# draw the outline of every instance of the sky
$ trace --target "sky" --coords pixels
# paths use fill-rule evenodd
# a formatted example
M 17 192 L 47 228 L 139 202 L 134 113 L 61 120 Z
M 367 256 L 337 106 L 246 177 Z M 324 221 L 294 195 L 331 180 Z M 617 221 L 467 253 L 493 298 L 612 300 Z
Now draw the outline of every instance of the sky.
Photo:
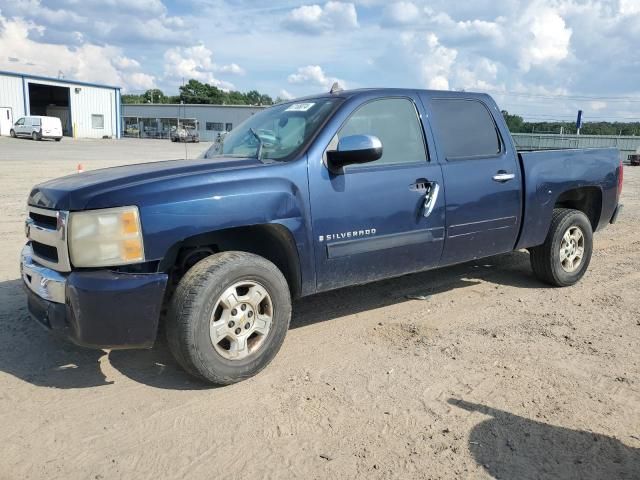
M 583 109 L 585 120 L 640 121 L 640 0 L 401 0 L 311 1 L 185 0 L 0 0 L 0 69 L 121 86 L 129 94 L 157 88 L 174 95 L 183 81 L 192 78 L 226 89 L 257 90 L 275 97 L 288 98 L 328 91 L 334 80 L 346 88 L 399 87 L 480 91 L 492 94 L 502 108 L 531 120 L 575 120 L 577 109 Z

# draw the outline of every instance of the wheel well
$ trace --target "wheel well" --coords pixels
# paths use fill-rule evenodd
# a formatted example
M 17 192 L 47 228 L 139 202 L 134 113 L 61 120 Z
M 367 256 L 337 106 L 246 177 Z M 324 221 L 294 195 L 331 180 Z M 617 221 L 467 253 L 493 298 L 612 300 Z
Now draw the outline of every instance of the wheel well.
M 207 256 L 224 251 L 242 251 L 262 256 L 276 265 L 286 278 L 293 298 L 299 296 L 301 285 L 301 281 L 298 252 L 292 235 L 286 227 L 276 224 L 267 224 L 240 227 L 221 230 L 197 235 L 186 239 L 172 247 L 160 264 L 159 270 L 169 272 L 173 284 L 177 284 L 180 278 L 196 263 Z
M 602 204 L 602 191 L 597 187 L 582 187 L 563 192 L 557 199 L 554 208 L 569 208 L 581 211 L 589 218 L 593 230 L 596 230 L 600 219 Z

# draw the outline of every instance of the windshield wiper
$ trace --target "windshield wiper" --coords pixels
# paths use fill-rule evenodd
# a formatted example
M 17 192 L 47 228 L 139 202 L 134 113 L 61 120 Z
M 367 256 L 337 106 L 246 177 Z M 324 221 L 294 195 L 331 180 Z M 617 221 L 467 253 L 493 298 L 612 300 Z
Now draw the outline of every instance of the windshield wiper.
M 253 127 L 250 127 L 249 130 L 251 134 L 255 136 L 255 137 L 258 141 L 258 148 L 256 152 L 256 156 L 257 160 L 261 161 L 262 159 L 263 141 L 261 138 L 254 129 Z

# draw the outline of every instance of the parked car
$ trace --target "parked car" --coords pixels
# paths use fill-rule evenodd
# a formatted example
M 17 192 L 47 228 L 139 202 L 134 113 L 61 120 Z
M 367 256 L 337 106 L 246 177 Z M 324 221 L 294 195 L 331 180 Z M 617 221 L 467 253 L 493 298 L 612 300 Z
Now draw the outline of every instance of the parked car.
M 171 142 L 188 142 L 199 143 L 199 135 L 198 131 L 193 128 L 189 127 L 172 127 L 170 135 Z
M 289 326 L 293 298 L 528 248 L 534 275 L 551 287 L 575 285 L 585 274 L 592 256 L 592 233 L 617 220 L 623 173 L 616 149 L 517 151 L 499 108 L 487 94 L 390 89 L 371 89 L 331 93 L 282 103 L 256 113 L 226 136 L 221 148 L 193 161 L 167 161 L 104 169 L 48 181 L 33 188 L 28 200 L 27 241 L 21 256 L 22 277 L 27 287 L 29 312 L 46 327 L 61 331 L 77 344 L 98 348 L 151 348 L 156 338 L 162 311 L 166 311 L 166 333 L 171 351 L 187 372 L 212 383 L 228 385 L 256 374 L 273 359 L 283 342 Z
M 631 166 L 640 166 L 640 153 L 636 153 L 634 154 L 629 154 L 628 156 L 628 160 Z
M 34 140 L 41 140 L 44 138 L 50 138 L 59 141 L 63 138 L 63 132 L 61 122 L 58 117 L 40 116 L 26 116 L 18 119 L 14 124 L 10 132 L 11 137 L 30 137 Z

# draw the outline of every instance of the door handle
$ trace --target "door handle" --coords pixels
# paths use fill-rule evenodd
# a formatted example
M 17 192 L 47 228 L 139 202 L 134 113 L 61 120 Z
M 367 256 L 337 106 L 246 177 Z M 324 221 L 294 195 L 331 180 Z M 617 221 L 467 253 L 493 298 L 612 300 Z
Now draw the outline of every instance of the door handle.
M 438 183 L 434 182 L 429 182 L 428 187 L 425 197 L 423 209 L 423 217 L 426 218 L 430 216 L 436 204 L 439 192 L 439 187 Z
M 502 183 L 506 182 L 515 178 L 515 174 L 513 173 L 509 173 L 503 170 L 499 170 L 492 178 L 494 181 Z

